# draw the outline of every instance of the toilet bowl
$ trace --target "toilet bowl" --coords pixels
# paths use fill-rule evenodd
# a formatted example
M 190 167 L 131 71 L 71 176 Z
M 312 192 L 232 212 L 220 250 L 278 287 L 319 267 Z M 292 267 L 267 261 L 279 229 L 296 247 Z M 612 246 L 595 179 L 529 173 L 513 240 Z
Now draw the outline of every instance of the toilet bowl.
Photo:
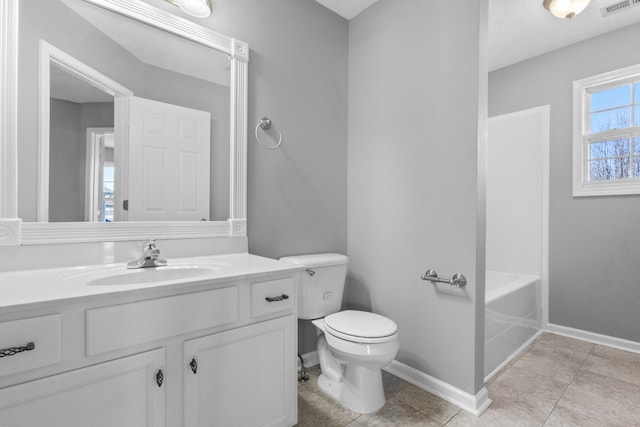
M 393 361 L 399 349 L 398 330 L 396 323 L 386 317 L 368 312 L 351 310 L 341 311 L 342 300 L 348 263 L 348 258 L 340 254 L 319 254 L 280 258 L 281 260 L 307 268 L 297 286 L 298 318 L 311 321 L 316 326 L 318 334 L 317 348 L 321 370 L 318 385 L 322 392 L 343 406 L 355 412 L 363 414 L 374 412 L 383 407 L 385 403 L 381 369 Z
M 374 412 L 383 407 L 385 402 L 382 380 L 381 369 L 394 360 L 399 348 L 397 326 L 393 321 L 377 314 L 359 311 L 342 311 L 311 322 L 318 328 L 318 352 L 321 368 L 321 374 L 318 380 L 318 385 L 321 391 L 345 407 L 355 412 L 364 414 Z

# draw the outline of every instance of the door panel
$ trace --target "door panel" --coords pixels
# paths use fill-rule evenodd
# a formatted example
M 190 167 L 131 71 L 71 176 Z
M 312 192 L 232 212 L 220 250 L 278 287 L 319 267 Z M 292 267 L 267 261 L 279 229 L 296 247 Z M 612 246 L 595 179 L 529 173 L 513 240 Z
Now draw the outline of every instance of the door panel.
M 132 96 L 129 101 L 129 208 L 128 217 L 129 221 L 196 220 L 209 219 L 210 132 L 210 113 Z
M 137 427 L 141 426 L 160 427 L 165 425 L 165 413 L 166 385 L 157 386 L 155 377 L 156 373 L 164 366 L 165 358 L 164 350 L 160 349 L 88 367 L 0 390 L 0 424 L 4 427 L 68 427 L 72 426 L 93 427 Z
M 296 403 L 297 388 L 296 373 L 296 318 L 292 315 L 184 342 L 184 376 L 185 427 L 205 427 L 214 426 L 235 427 L 282 426 L 295 424 L 297 418 Z

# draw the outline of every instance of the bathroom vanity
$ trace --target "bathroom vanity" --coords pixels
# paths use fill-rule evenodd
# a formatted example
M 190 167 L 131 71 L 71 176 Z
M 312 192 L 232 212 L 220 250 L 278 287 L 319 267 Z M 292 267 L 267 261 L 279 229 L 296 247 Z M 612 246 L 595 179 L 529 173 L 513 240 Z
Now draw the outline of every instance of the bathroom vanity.
M 249 45 L 140 0 L 0 0 L 0 98 L 0 147 L 0 252 L 3 256 L 0 277 L 0 426 L 133 426 L 292 426 L 297 420 L 296 356 L 297 352 L 296 288 L 300 267 L 247 254 L 247 119 Z M 56 121 L 61 102 L 90 104 L 114 120 L 74 128 L 74 152 L 87 154 L 80 159 L 57 155 L 56 129 L 69 127 Z M 161 240 L 162 254 L 169 254 L 167 267 L 126 270 L 139 241 L 155 236 Z M 195 140 L 204 151 L 174 152 L 169 144 L 157 146 L 157 135 L 174 136 L 169 130 L 180 129 L 180 140 Z M 168 113 L 178 107 L 204 111 L 215 125 L 208 129 L 178 113 Z M 83 166 L 86 173 L 70 187 L 54 177 L 75 170 L 57 159 Z M 68 79 L 84 83 L 76 87 L 92 99 L 74 100 L 58 91 Z M 162 109 L 133 108 L 139 101 Z M 136 129 L 156 135 L 152 138 L 136 133 Z M 167 58 L 182 69 L 170 69 Z
M 297 350 L 296 289 L 300 268 L 269 259 L 243 253 L 237 254 L 169 260 L 169 266 L 156 269 L 126 270 L 125 263 L 4 273 L 0 275 L 0 424 L 4 426 L 245 426 L 288 426 L 297 422 L 296 354 Z M 151 281 L 144 279 L 147 273 L 155 275 Z

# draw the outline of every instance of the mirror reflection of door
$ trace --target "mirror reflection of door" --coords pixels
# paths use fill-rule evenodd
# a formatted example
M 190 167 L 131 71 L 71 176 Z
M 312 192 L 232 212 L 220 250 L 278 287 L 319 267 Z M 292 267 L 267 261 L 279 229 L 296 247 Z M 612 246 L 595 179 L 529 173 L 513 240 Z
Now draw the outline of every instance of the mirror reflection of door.
M 211 114 L 208 112 L 143 98 L 132 96 L 128 98 L 128 157 L 129 169 L 123 191 L 128 192 L 127 217 L 128 221 L 156 221 L 173 220 L 190 221 L 209 220 L 210 143 L 211 121 Z

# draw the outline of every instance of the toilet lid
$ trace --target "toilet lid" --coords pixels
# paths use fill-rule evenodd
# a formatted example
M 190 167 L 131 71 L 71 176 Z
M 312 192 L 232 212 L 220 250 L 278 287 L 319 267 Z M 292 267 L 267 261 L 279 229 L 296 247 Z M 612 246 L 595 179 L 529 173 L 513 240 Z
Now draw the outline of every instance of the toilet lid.
M 379 343 L 378 339 L 387 337 L 392 338 L 393 335 L 397 333 L 397 324 L 392 320 L 377 314 L 361 311 L 348 310 L 332 314 L 325 317 L 325 325 L 328 332 L 337 337 L 353 341 L 368 342 L 373 339 Z

